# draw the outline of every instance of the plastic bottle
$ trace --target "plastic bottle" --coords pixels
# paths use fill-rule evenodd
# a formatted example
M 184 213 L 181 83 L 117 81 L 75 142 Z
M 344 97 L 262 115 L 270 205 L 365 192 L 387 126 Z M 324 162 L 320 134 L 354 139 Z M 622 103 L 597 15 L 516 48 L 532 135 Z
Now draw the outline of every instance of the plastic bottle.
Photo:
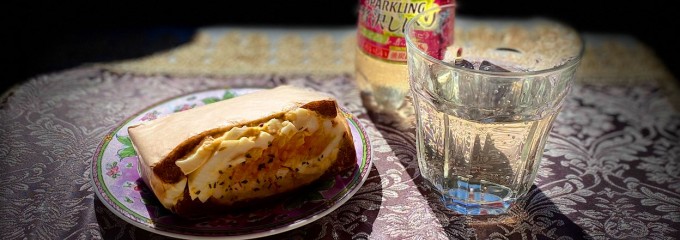
M 355 76 L 357 85 L 360 90 L 364 106 L 371 112 L 400 116 L 412 114 L 412 108 L 408 100 L 408 72 L 406 64 L 407 59 L 406 48 L 406 41 L 404 37 L 404 28 L 409 19 L 426 9 L 454 2 L 456 0 L 360 0 L 357 28 L 357 45 L 355 57 Z

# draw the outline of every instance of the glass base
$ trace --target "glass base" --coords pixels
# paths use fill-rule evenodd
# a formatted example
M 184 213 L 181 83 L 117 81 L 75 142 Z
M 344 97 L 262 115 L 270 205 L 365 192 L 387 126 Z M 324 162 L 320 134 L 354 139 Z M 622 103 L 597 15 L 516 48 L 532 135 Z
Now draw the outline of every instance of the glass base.
M 507 187 L 482 180 L 474 183 L 460 179 L 449 182 L 453 184 L 444 189 L 437 187 L 441 193 L 441 199 L 445 207 L 458 213 L 466 215 L 497 215 L 507 213 L 512 204 L 516 199 L 511 189 Z
M 442 194 L 442 201 L 445 207 L 458 213 L 466 215 L 493 215 L 506 214 L 514 201 L 512 200 L 502 200 L 494 195 L 478 193 L 473 193 L 473 199 L 478 201 L 462 200 L 467 198 L 459 198 L 464 195 L 469 195 L 469 193 L 460 189 L 456 189 L 454 190 L 450 190 L 448 194 Z

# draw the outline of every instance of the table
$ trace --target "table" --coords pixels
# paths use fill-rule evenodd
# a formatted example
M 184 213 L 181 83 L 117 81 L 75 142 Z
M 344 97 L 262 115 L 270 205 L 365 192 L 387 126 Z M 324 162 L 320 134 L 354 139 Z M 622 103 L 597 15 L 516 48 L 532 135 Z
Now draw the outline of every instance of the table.
M 161 239 L 165 237 L 135 227 L 115 216 L 95 195 L 90 180 L 90 165 L 98 145 L 109 131 L 129 116 L 158 101 L 190 92 L 217 87 L 270 87 L 283 84 L 305 86 L 332 93 L 355 115 L 366 128 L 371 140 L 374 165 L 364 185 L 349 201 L 328 215 L 308 225 L 267 238 L 276 239 L 581 239 L 671 239 L 680 237 L 680 109 L 677 84 L 649 48 L 627 36 L 584 33 L 587 49 L 577 80 L 551 132 L 536 182 L 526 198 L 518 202 L 506 216 L 466 217 L 449 212 L 439 203 L 437 195 L 423 182 L 416 165 L 413 126 L 368 111 L 362 106 L 353 81 L 354 29 L 258 29 L 225 27 L 202 28 L 190 43 L 142 58 L 113 62 L 88 64 L 67 70 L 39 75 L 7 91 L 0 100 L 0 235 L 4 239 Z

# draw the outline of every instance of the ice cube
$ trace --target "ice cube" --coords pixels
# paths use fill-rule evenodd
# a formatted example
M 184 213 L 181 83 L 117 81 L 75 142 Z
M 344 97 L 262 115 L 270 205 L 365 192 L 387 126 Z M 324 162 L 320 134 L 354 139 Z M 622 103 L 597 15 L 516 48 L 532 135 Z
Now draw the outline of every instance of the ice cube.
M 470 69 L 474 69 L 474 65 L 470 62 L 466 60 L 462 59 L 456 59 L 454 63 L 457 66 L 466 68 Z
M 483 60 L 480 65 L 479 70 L 485 71 L 496 72 L 511 72 L 508 70 L 491 63 L 489 61 Z

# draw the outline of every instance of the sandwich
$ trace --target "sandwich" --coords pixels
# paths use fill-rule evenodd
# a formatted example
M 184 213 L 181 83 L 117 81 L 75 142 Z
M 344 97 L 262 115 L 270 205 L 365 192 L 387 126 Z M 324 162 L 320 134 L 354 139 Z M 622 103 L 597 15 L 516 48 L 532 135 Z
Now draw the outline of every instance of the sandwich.
M 164 207 L 181 216 L 198 216 L 215 213 L 221 213 L 270 201 L 308 185 L 322 178 L 344 173 L 356 168 L 356 154 L 349 126 L 336 101 L 331 95 L 308 89 L 286 85 L 242 95 L 237 97 L 175 113 L 150 121 L 130 126 L 128 131 L 132 144 L 138 154 L 142 178 Z

